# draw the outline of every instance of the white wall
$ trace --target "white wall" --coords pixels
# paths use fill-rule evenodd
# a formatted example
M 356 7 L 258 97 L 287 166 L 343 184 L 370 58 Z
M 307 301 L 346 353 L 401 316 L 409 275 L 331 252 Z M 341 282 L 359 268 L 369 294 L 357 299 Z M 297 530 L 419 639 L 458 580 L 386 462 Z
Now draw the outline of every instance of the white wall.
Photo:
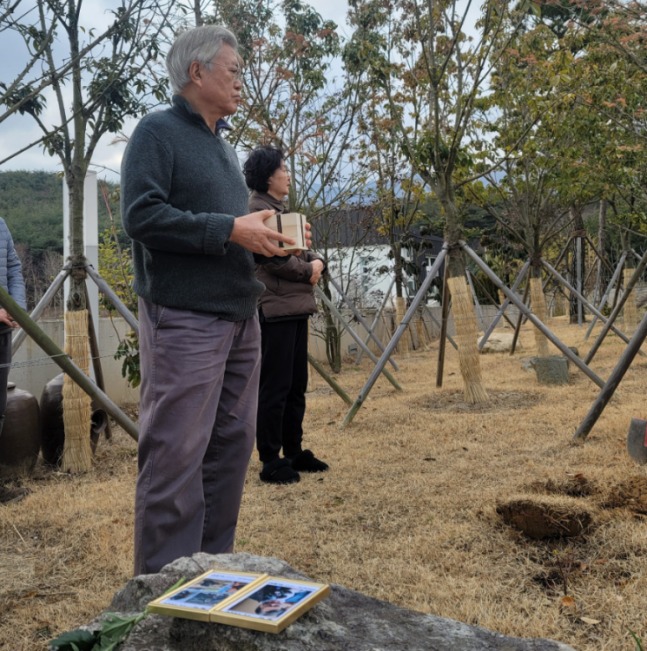
M 393 276 L 393 261 L 388 257 L 389 247 L 385 245 L 374 245 L 342 248 L 338 249 L 331 254 L 327 260 L 328 272 L 340 286 L 345 288 L 346 296 L 358 306 L 379 308 L 386 294 L 389 290 Z M 332 291 L 338 302 L 340 298 L 334 289 Z M 394 288 L 391 288 L 391 296 L 395 295 Z M 387 305 L 392 306 L 393 301 L 387 301 Z M 386 269 L 386 273 L 381 272 Z
M 121 375 L 122 361 L 113 359 L 119 342 L 117 331 L 123 336 L 129 329 L 129 325 L 120 317 L 115 319 L 99 318 L 98 336 L 102 370 L 107 394 L 117 404 L 121 406 L 139 402 L 139 390 L 128 387 L 126 380 Z M 59 366 L 43 352 L 28 336 L 14 355 L 9 380 L 36 397 L 39 401 L 44 387 L 51 379 L 62 372 Z M 42 319 L 37 322 L 39 326 L 62 350 L 64 346 L 64 325 L 62 319 Z M 321 362 L 326 363 L 325 345 L 321 337 L 315 334 L 317 317 L 314 317 L 310 327 L 310 336 L 309 349 L 312 355 Z M 357 344 L 346 330 L 342 335 L 342 355 L 354 357 L 358 349 Z M 367 332 L 360 324 L 354 321 L 352 313 L 347 309 L 341 308 L 346 320 L 355 330 L 363 342 L 368 337 Z M 390 335 L 386 328 L 386 324 L 392 317 L 386 313 L 376 328 L 375 332 L 385 346 L 388 342 Z M 365 321 L 370 325 L 375 315 L 375 310 L 364 310 Z M 376 356 L 380 357 L 380 351 L 371 340 L 369 347 Z M 434 325 L 426 319 L 430 331 L 436 334 Z M 433 313 L 440 319 L 440 309 L 432 308 Z
M 327 261 L 329 273 L 340 286 L 345 288 L 346 295 L 355 305 L 364 308 L 379 308 L 382 304 L 386 293 L 390 291 L 390 298 L 385 302 L 386 307 L 395 307 L 396 288 L 393 282 L 394 274 L 394 262 L 390 256 L 390 248 L 387 244 L 339 248 L 331 253 Z M 406 296 L 413 298 L 416 292 L 416 278 L 410 277 L 403 269 L 404 291 Z M 403 248 L 402 255 L 405 260 L 410 260 L 411 256 L 407 248 Z M 338 302 L 340 298 L 335 290 L 330 289 Z M 428 302 L 431 307 L 439 304 Z M 427 265 L 428 272 L 431 265 Z
M 115 360 L 114 355 L 119 342 L 117 331 L 123 336 L 130 329 L 122 318 L 100 318 L 98 325 L 98 338 L 102 369 L 107 394 L 118 406 L 139 402 L 139 390 L 129 388 L 126 381 L 121 375 L 121 360 Z M 62 371 L 31 338 L 27 337 L 13 357 L 9 380 L 30 393 L 40 400 L 42 391 L 46 383 Z M 42 319 L 37 322 L 39 326 L 62 350 L 64 346 L 64 327 L 62 319 Z
M 114 355 L 119 342 L 117 331 L 123 336 L 129 329 L 129 327 L 121 317 L 115 319 L 99 318 L 98 336 L 102 367 L 107 394 L 117 404 L 122 406 L 139 402 L 139 390 L 128 387 L 126 380 L 121 375 L 121 360 L 115 360 Z M 13 357 L 9 380 L 39 399 L 46 383 L 62 371 L 28 336 Z M 62 320 L 42 319 L 37 323 L 62 350 L 64 345 L 64 329 Z M 314 334 L 317 327 L 321 328 L 315 315 L 310 325 L 310 333 L 309 351 L 318 360 L 325 363 L 326 359 L 325 345 L 321 337 Z M 427 308 L 423 313 L 427 331 L 435 338 L 440 334 L 437 324 L 432 321 L 429 315 L 433 314 L 438 323 L 441 318 L 441 308 Z M 353 359 L 358 349 L 357 343 L 345 330 L 342 336 L 342 356 L 350 355 Z M 389 342 L 390 334 L 386 327 L 391 317 L 385 313 L 375 331 L 384 346 Z M 347 309 L 342 309 L 345 318 L 364 342 L 367 338 L 367 332 L 360 324 L 354 321 L 352 313 Z M 485 323 L 480 325 L 484 329 L 496 313 L 494 306 L 482 306 Z M 363 310 L 366 322 L 370 325 L 373 320 L 376 310 Z M 507 313 L 512 320 L 518 315 L 515 307 L 509 307 Z M 371 340 L 369 347 L 378 358 L 381 353 Z M 450 317 L 449 334 L 454 335 L 453 323 Z M 500 320 L 500 326 L 504 327 L 504 321 Z

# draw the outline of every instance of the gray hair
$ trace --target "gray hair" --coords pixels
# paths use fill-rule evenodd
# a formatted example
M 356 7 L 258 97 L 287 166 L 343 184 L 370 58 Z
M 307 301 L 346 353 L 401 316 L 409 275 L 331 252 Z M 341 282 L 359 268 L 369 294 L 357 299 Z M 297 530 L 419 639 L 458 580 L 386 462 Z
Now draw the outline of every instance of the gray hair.
M 168 53 L 166 60 L 166 65 L 172 89 L 176 93 L 181 92 L 190 81 L 189 72 L 190 65 L 195 61 L 208 67 L 223 45 L 228 45 L 237 51 L 238 44 L 234 34 L 224 27 L 215 25 L 204 25 L 182 32 L 177 36 Z

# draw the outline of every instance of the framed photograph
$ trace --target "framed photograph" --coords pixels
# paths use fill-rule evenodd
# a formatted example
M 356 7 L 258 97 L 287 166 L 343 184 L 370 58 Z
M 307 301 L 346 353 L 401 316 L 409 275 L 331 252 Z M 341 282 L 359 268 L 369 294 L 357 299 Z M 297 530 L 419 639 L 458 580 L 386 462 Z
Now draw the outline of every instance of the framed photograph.
M 204 621 L 210 621 L 210 612 L 214 608 L 227 601 L 242 589 L 258 580 L 259 575 L 251 573 L 236 573 L 213 570 L 204 574 L 155 600 L 148 605 L 148 611 Z
M 265 632 L 278 633 L 330 593 L 329 585 L 259 574 L 222 571 L 215 569 L 201 575 L 153 601 L 148 606 L 149 612 L 172 616 L 237 626 Z
M 243 627 L 270 632 L 279 632 L 328 594 L 330 590 L 328 585 L 273 577 L 267 577 L 222 607 L 215 615 L 214 621 L 225 623 L 231 622 Z

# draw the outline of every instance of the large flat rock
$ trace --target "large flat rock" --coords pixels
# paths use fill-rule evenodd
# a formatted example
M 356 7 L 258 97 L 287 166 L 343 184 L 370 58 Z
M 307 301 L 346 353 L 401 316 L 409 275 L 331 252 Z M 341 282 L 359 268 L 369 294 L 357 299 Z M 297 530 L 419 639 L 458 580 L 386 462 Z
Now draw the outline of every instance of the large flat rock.
M 330 595 L 279 634 L 266 634 L 235 627 L 156 615 L 150 615 L 137 624 L 121 647 L 119 651 L 575 651 L 572 647 L 552 640 L 508 637 L 480 627 L 471 626 L 449 619 L 404 609 L 334 584 Z M 189 579 L 212 568 L 253 572 L 262 572 L 296 579 L 312 579 L 295 571 L 283 561 L 246 554 L 209 555 L 200 553 L 190 558 L 182 558 L 167 566 L 159 574 L 134 577 L 115 597 L 108 611 L 129 614 L 141 612 L 149 601 L 159 596 L 183 577 Z M 99 628 L 100 617 L 88 628 Z

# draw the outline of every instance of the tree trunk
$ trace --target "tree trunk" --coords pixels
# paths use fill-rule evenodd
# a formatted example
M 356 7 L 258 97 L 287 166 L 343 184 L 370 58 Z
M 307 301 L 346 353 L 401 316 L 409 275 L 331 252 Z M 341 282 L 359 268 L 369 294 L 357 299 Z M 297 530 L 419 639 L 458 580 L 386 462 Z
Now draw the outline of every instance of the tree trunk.
M 606 256 L 606 225 L 607 201 L 602 199 L 599 206 L 598 233 L 598 247 L 599 257 L 597 261 L 597 267 L 594 294 L 594 304 L 598 306 L 604 293 L 604 260 Z
M 451 270 L 448 279 L 448 286 L 451 296 L 451 309 L 456 331 L 456 340 L 458 347 L 459 365 L 464 385 L 464 393 L 465 401 L 471 404 L 482 404 L 488 400 L 488 394 L 483 386 L 481 374 L 480 359 L 478 348 L 478 334 L 473 302 L 467 281 L 464 275 L 452 275 Z
M 632 288 L 629 293 L 623 308 L 623 316 L 624 330 L 627 335 L 631 335 L 635 331 L 639 321 L 634 289 Z M 625 290 L 629 286 L 629 282 L 635 271 L 635 269 L 626 265 L 623 271 L 623 278 Z
M 583 296 L 584 290 L 583 284 L 585 276 L 586 240 L 582 212 L 578 206 L 572 206 L 570 212 L 574 229 L 572 242 L 574 247 L 574 254 L 572 260 L 572 284 L 578 291 Z M 582 324 L 584 320 L 584 315 L 582 302 L 573 294 L 570 295 L 570 323 L 575 323 Z
M 533 312 L 542 323 L 546 324 L 547 315 L 547 311 L 540 270 L 534 268 L 530 280 L 530 303 Z M 534 332 L 537 355 L 541 357 L 545 357 L 549 354 L 547 337 L 537 328 L 534 328 Z
M 65 351 L 83 372 L 89 375 L 89 336 L 85 281 L 86 277 L 84 249 L 84 186 L 86 165 L 73 165 L 66 175 L 70 206 L 70 246 L 72 269 L 69 279 L 70 283 L 65 318 Z M 67 374 L 64 379 L 63 394 L 63 410 L 65 437 L 62 466 L 65 471 L 74 472 L 87 472 L 92 467 L 92 456 L 90 444 L 91 414 L 91 399 Z
M 92 467 L 92 455 L 90 435 L 92 410 L 90 397 L 69 375 L 65 374 L 62 393 L 62 398 L 64 429 L 65 434 L 61 468 L 65 472 L 88 472 Z M 89 373 L 89 345 L 88 314 L 87 310 L 66 311 L 65 318 L 65 351 L 68 355 L 87 376 Z
M 463 253 L 459 245 L 462 235 L 462 227 L 456 205 L 451 194 L 451 178 L 444 179 L 444 187 L 441 192 L 441 202 L 445 212 L 445 238 L 449 248 L 449 254 L 446 261 L 448 274 L 447 284 L 451 297 L 451 310 L 455 327 L 459 358 L 459 365 L 464 385 L 464 394 L 466 402 L 473 404 L 487 403 L 488 395 L 482 383 L 482 379 L 478 346 L 478 329 L 474 305 L 466 278 L 466 266 Z
M 399 327 L 406 313 L 406 301 L 404 297 L 398 296 L 395 300 L 395 331 Z M 410 353 L 412 348 L 411 334 L 409 328 L 407 328 L 407 332 L 403 334 L 398 343 L 397 347 L 401 353 L 406 355 Z
M 322 303 L 321 309 L 323 313 L 325 326 L 325 346 L 327 359 L 331 369 L 335 373 L 339 373 L 342 367 L 341 350 L 341 336 L 334 317 L 326 303 Z M 332 300 L 331 292 L 325 277 L 323 278 L 323 290 L 328 299 Z

